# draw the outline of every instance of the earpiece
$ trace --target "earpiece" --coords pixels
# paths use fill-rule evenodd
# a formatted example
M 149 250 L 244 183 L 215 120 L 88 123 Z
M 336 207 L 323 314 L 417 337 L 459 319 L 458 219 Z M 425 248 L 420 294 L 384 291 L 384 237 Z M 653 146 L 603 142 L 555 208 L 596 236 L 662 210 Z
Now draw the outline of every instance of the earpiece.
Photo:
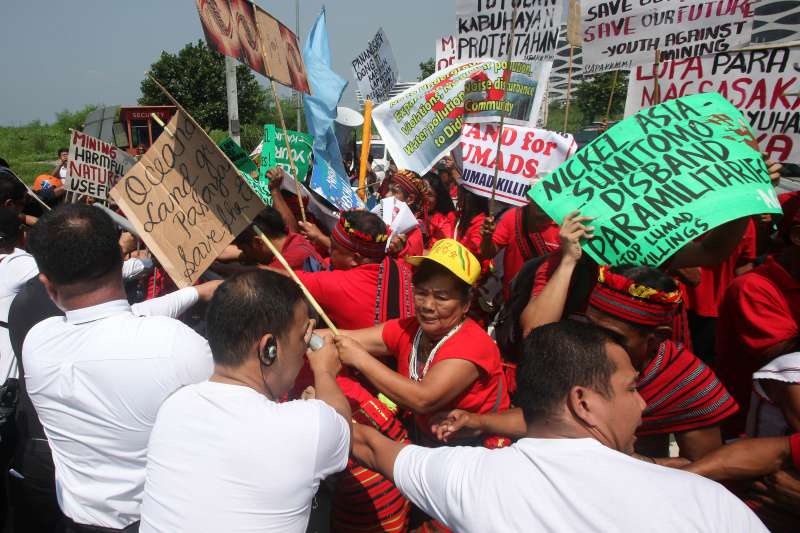
M 277 345 L 275 339 L 271 338 L 265 347 L 265 350 L 259 351 L 259 358 L 261 363 L 265 366 L 270 366 L 274 363 L 278 356 L 277 349 Z

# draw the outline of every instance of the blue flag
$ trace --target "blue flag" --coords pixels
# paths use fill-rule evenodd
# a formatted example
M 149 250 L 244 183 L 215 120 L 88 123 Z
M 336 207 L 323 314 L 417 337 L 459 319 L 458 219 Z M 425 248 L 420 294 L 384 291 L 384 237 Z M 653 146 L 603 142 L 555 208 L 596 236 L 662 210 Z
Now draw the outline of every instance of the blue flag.
M 359 207 L 364 205 L 353 192 L 349 184 L 334 130 L 334 122 L 337 112 L 336 108 L 348 83 L 331 69 L 331 55 L 325 21 L 325 12 L 323 8 L 306 40 L 303 50 L 303 56 L 312 95 L 304 96 L 304 107 L 309 133 L 314 136 L 313 150 L 315 162 L 311 179 L 311 189 L 322 195 L 341 210 Z

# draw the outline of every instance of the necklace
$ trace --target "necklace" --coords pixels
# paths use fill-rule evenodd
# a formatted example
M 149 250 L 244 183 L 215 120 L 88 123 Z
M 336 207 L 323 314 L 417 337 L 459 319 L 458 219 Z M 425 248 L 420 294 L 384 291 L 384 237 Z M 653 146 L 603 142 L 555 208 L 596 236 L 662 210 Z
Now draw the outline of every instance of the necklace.
M 452 336 L 458 331 L 463 324 L 463 320 L 448 332 L 443 338 L 438 341 L 431 351 L 423 368 L 421 376 L 418 373 L 417 368 L 418 352 L 419 346 L 422 336 L 422 327 L 418 329 L 413 341 L 411 353 L 409 357 L 409 372 L 410 378 L 416 381 L 421 381 L 427 373 L 434 359 L 435 355 L 441 346 Z

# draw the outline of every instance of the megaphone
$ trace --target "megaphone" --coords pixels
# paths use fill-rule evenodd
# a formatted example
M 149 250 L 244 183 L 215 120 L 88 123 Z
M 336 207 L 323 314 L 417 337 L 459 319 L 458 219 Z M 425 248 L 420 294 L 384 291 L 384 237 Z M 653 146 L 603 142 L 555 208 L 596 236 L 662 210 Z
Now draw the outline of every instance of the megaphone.
M 358 127 L 364 125 L 364 117 L 357 111 L 347 107 L 339 106 L 337 109 L 337 114 L 334 125 L 335 133 L 340 150 L 343 156 L 348 152 L 353 151 L 352 140 L 353 130 Z M 358 157 L 358 154 L 354 154 L 354 159 Z

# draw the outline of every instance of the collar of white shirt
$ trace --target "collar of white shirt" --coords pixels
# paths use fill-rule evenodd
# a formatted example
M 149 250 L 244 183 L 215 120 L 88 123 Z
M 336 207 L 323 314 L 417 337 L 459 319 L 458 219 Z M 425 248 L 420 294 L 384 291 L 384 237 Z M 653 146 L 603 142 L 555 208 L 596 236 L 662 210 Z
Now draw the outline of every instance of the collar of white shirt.
M 68 311 L 66 313 L 66 319 L 68 323 L 75 324 L 81 324 L 103 319 L 118 314 L 127 312 L 131 313 L 131 306 L 126 300 L 122 299 L 105 302 L 94 306 Z

